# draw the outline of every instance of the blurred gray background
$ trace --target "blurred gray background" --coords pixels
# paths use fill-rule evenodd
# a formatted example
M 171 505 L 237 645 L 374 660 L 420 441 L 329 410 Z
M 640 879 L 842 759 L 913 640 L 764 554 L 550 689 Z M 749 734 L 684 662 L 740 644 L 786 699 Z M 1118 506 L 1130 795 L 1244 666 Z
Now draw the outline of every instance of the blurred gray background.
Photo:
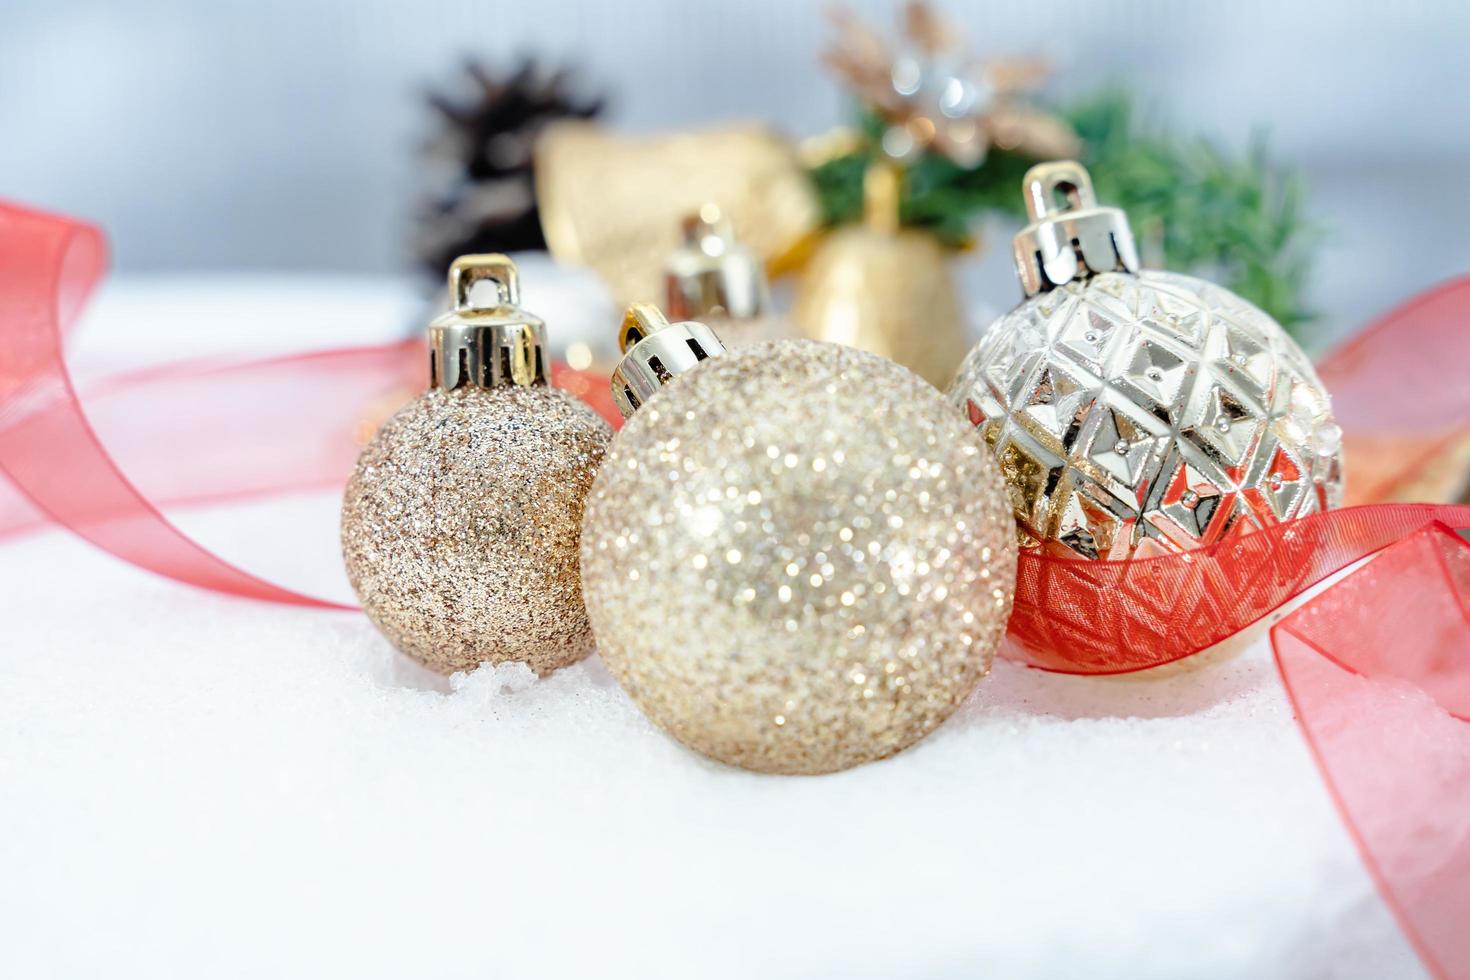
M 730 118 L 764 118 L 797 135 L 813 134 L 847 118 L 847 101 L 815 60 L 828 31 L 820 5 L 789 0 L 660 0 L 500 2 L 496 0 L 255 0 L 249 3 L 177 0 L 0 0 L 0 195 L 97 220 L 109 231 L 122 272 L 232 269 L 396 273 L 409 267 L 407 228 L 415 189 L 417 152 L 430 124 L 421 93 L 450 86 L 466 53 L 508 68 L 522 51 L 546 54 L 579 67 L 588 90 L 610 92 L 612 123 L 631 130 L 654 130 Z M 986 1 L 943 4 L 981 54 L 1043 54 L 1057 69 L 1051 93 L 1067 100 L 1113 80 L 1126 83 L 1155 120 L 1180 132 L 1206 133 L 1240 149 L 1255 128 L 1267 131 L 1276 157 L 1304 171 L 1323 238 L 1311 293 L 1326 335 L 1338 334 L 1418 289 L 1470 268 L 1470 5 L 1446 0 L 1167 3 L 1162 0 L 1031 0 L 1025 4 Z M 994 305 L 1008 306 L 1015 294 L 992 240 Z M 892 24 L 897 3 L 857 0 L 851 5 L 876 22 Z

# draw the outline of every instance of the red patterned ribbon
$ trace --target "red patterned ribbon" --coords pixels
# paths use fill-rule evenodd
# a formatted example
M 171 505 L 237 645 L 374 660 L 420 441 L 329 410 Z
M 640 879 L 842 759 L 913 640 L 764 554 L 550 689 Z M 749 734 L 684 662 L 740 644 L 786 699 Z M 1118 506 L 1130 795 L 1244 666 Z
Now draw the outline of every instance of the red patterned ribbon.
M 1470 977 L 1470 848 L 1470 545 L 1455 531 L 1470 528 L 1470 507 L 1379 503 L 1318 515 L 1186 554 L 1114 563 L 1023 555 L 1012 624 L 1013 655 L 1036 667 L 1073 673 L 1121 673 L 1179 660 L 1232 635 L 1311 586 L 1369 556 L 1373 558 L 1274 626 L 1272 640 L 1280 672 L 1325 779 L 1385 898 L 1430 970 L 1444 977 Z M 326 608 L 345 608 L 277 585 L 237 568 L 189 538 L 163 517 L 158 505 L 224 500 L 286 490 L 342 485 L 367 431 L 420 386 L 423 360 L 415 344 L 394 344 L 243 363 L 196 362 L 110 379 L 87 397 L 118 427 L 110 446 L 126 464 L 125 476 L 89 423 L 64 363 L 61 335 L 104 270 L 102 235 L 88 225 L 0 203 L 0 468 L 18 494 L 0 484 L 0 534 L 50 519 L 143 569 L 195 586 L 250 598 Z M 1350 491 L 1354 445 L 1401 458 L 1363 479 L 1368 503 L 1382 499 L 1470 430 L 1470 388 L 1444 375 L 1470 362 L 1470 278 L 1434 290 L 1383 317 L 1320 365 L 1349 444 Z M 604 384 L 562 368 L 556 380 L 612 415 Z

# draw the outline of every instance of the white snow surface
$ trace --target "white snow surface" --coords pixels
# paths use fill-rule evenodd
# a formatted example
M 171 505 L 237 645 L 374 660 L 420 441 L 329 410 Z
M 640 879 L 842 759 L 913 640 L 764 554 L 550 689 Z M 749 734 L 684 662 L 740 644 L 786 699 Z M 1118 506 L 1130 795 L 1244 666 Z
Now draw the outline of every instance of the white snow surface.
M 927 741 L 885 762 L 817 778 L 758 776 L 714 764 L 674 744 L 642 717 L 595 658 L 539 682 L 521 667 L 485 668 L 444 682 L 393 652 L 363 617 L 220 597 L 147 575 L 57 531 L 0 544 L 4 639 L 0 678 L 0 975 L 7 977 L 756 977 L 1387 977 L 1423 975 L 1362 868 L 1296 729 L 1259 632 L 1198 668 L 1107 680 L 1058 676 L 1000 663 L 970 703 Z M 221 552 L 290 583 L 344 594 L 334 548 L 336 499 L 319 495 L 180 514 L 181 523 Z

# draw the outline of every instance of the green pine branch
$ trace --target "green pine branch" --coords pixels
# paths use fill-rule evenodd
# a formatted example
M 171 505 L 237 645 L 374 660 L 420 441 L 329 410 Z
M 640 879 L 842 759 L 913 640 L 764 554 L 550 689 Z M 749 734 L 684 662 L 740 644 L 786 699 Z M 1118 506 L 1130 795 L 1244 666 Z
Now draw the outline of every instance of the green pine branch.
M 1195 274 L 1217 281 L 1259 306 L 1294 332 L 1313 317 L 1301 300 L 1311 266 L 1313 233 L 1305 218 L 1300 179 L 1271 163 L 1264 138 L 1257 136 L 1244 156 L 1234 157 L 1208 140 L 1179 138 L 1138 124 L 1130 97 L 1114 89 L 1064 112 L 1083 142 L 1082 162 L 1090 169 L 1099 199 L 1127 210 L 1147 264 Z M 901 208 L 903 224 L 928 230 L 950 245 L 965 242 L 975 222 L 986 214 L 1024 215 L 1020 180 L 1036 159 L 995 149 L 980 167 L 965 170 L 938 154 L 926 154 L 908 168 Z M 861 220 L 864 172 L 875 151 L 883 123 L 869 115 L 862 120 L 866 148 L 822 164 L 811 172 L 828 224 Z

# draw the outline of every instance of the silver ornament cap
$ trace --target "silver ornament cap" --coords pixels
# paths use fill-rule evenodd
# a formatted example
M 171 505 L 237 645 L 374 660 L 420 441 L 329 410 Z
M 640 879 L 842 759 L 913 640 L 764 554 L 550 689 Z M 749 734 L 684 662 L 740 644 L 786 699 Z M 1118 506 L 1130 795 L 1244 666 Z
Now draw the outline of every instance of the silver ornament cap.
M 626 419 L 663 386 L 707 359 L 725 353 L 725 346 L 709 325 L 696 321 L 670 322 L 660 309 L 651 304 L 635 304 L 628 308 L 620 329 L 619 346 L 625 355 L 610 377 L 613 401 Z
M 1088 171 L 1075 161 L 1055 161 L 1032 166 L 1022 180 L 1030 222 L 1012 241 L 1016 269 L 1026 295 L 1030 297 L 1092 275 L 1110 272 L 1136 272 L 1140 267 L 1135 244 L 1126 215 L 1120 208 L 1098 206 Z
M 755 255 L 736 240 L 731 223 L 715 204 L 706 204 L 682 220 L 682 243 L 667 259 L 664 270 L 667 309 L 670 316 L 680 320 L 690 320 L 714 315 L 733 320 L 746 320 L 762 316 L 769 308 L 769 292 L 763 265 Z
M 451 309 L 429 324 L 430 386 L 451 391 L 465 384 L 488 389 L 504 385 L 530 386 L 548 384 L 545 323 L 520 307 L 519 277 L 513 261 L 503 254 L 477 254 L 458 257 L 452 264 L 448 274 Z M 493 299 L 488 304 L 478 303 L 472 298 L 477 284 L 490 285 Z

